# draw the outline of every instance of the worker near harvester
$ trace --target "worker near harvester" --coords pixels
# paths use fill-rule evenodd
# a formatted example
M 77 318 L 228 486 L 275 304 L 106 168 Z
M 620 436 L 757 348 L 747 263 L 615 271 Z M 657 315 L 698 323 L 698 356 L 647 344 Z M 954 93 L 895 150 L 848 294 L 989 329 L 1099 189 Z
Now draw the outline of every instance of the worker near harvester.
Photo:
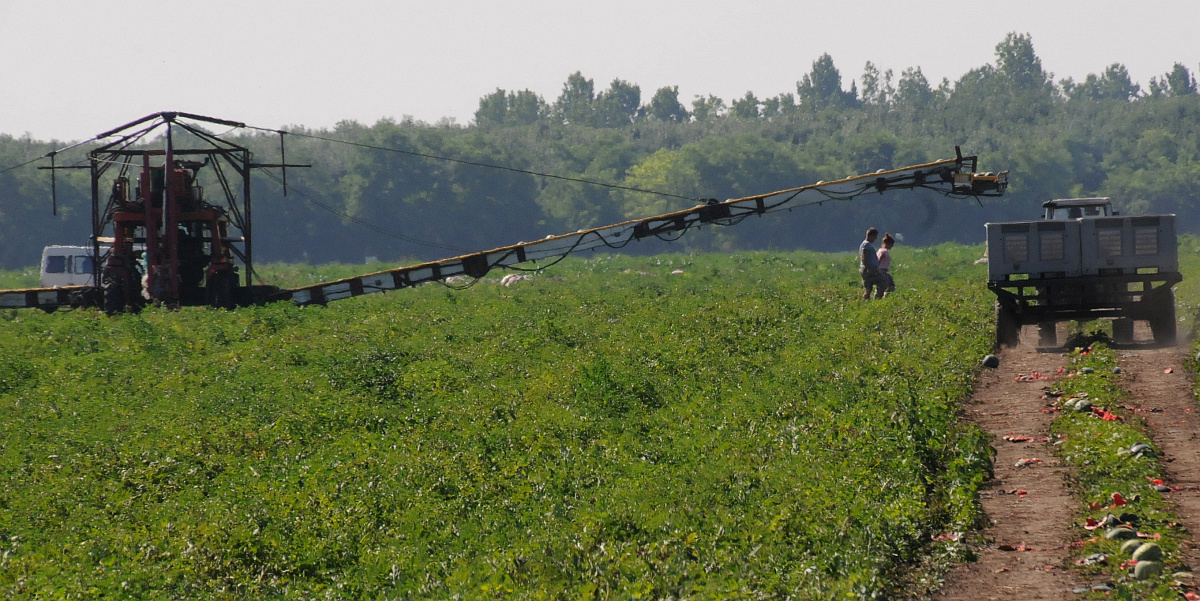
M 879 273 L 875 298 L 884 298 L 889 293 L 894 292 L 896 288 L 894 280 L 890 273 L 891 257 L 891 249 L 894 245 L 895 239 L 890 233 L 886 233 L 881 241 L 881 247 L 877 253 L 878 262 L 877 266 Z
M 878 230 L 871 226 L 866 232 L 864 241 L 860 244 L 859 251 L 860 264 L 859 268 L 864 290 L 861 300 L 870 300 L 873 291 L 880 283 L 880 276 L 878 258 L 874 243 L 878 236 Z

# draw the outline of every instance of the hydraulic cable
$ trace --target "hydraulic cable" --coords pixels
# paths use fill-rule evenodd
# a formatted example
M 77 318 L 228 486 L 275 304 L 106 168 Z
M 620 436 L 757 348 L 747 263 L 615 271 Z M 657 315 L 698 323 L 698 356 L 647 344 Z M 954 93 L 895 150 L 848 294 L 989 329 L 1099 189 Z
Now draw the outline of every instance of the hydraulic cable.
M 466 252 L 467 249 L 416 238 L 393 232 L 366 221 L 345 213 L 317 200 L 302 189 L 297 189 L 294 183 L 292 188 L 299 196 L 311 204 L 336 216 L 383 235 L 399 240 L 416 244 L 453 251 Z M 282 185 L 282 180 L 273 173 L 265 172 L 267 177 Z
M 551 179 L 567 181 L 608 188 L 686 200 L 695 202 L 701 200 L 694 197 L 659 191 L 569 176 L 551 174 L 525 169 L 426 153 L 358 142 L 343 140 L 317 135 L 248 126 L 248 128 L 342 144 L 369 149 L 403 154 L 412 156 L 485 168 L 501 170 Z

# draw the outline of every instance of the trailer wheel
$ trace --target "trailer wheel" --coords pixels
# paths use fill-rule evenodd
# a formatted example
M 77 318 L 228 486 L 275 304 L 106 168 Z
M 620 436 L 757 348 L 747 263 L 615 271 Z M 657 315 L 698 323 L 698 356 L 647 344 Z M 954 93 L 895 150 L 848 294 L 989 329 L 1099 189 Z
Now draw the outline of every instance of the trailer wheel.
M 1172 290 L 1168 290 L 1155 301 L 1150 315 L 1149 322 L 1155 343 L 1162 345 L 1174 345 L 1176 341 L 1176 317 L 1174 296 Z
M 1112 341 L 1117 344 L 1131 344 L 1134 340 L 1134 320 L 1127 318 L 1119 318 L 1112 321 L 1112 330 L 1113 332 Z
M 995 307 L 996 321 L 996 345 L 998 348 L 1009 347 L 1014 347 L 1019 344 L 1020 330 L 1020 323 L 1014 310 L 1010 307 L 998 300 Z

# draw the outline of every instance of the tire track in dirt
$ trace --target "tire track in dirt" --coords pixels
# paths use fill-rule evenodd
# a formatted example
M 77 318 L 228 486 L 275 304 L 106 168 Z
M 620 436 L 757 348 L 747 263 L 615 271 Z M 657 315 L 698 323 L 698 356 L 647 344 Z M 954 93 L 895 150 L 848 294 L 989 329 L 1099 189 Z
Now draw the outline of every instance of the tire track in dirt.
M 1174 506 L 1178 520 L 1194 538 L 1181 544 L 1182 562 L 1194 569 L 1200 567 L 1200 547 L 1194 537 L 1200 531 L 1200 421 L 1193 392 L 1194 374 L 1184 368 L 1189 350 L 1188 344 L 1176 347 L 1158 348 L 1115 348 L 1124 374 L 1121 383 L 1129 392 L 1129 401 L 1150 428 L 1153 442 L 1163 454 L 1162 460 L 1167 474 L 1167 485 L 1181 488 L 1164 495 Z
M 981 502 L 990 524 L 983 532 L 984 544 L 975 548 L 979 560 L 959 566 L 947 576 L 944 586 L 932 596 L 938 600 L 1039 599 L 1074 599 L 1071 589 L 1078 586 L 1066 565 L 1076 502 L 1070 495 L 1064 476 L 1070 469 L 1059 464 L 1048 438 L 1049 426 L 1055 414 L 1041 412 L 1048 407 L 1041 395 L 1045 380 L 1016 381 L 1016 374 L 1053 374 L 1067 362 L 1061 352 L 1041 353 L 1030 342 L 1001 351 L 999 369 L 983 371 L 972 398 L 964 405 L 965 416 L 994 437 L 995 476 L 981 492 Z M 1027 327 L 1021 336 L 1024 341 L 1037 341 L 1036 327 Z M 1028 442 L 1010 442 L 1003 438 L 1012 435 L 1031 437 Z M 1025 467 L 1017 467 L 1019 460 L 1041 459 Z
M 1071 468 L 1058 465 L 1051 443 L 1042 441 L 1055 414 L 1040 412 L 1047 407 L 1040 394 L 1044 381 L 1014 381 L 1015 374 L 1053 373 L 1067 362 L 1062 352 L 1038 352 L 1031 343 L 1002 351 L 1000 368 L 982 373 L 976 392 L 964 407 L 966 416 L 996 438 L 993 445 L 997 449 L 995 476 L 981 493 L 981 502 L 991 524 L 983 532 L 985 543 L 977 549 L 978 561 L 960 566 L 947 577 L 945 585 L 933 595 L 933 599 L 1074 599 L 1073 588 L 1081 585 L 1067 566 L 1072 523 L 1078 503 L 1069 493 L 1064 477 Z M 1183 565 L 1200 569 L 1200 543 L 1194 537 L 1200 530 L 1200 412 L 1192 390 L 1196 375 L 1186 368 L 1190 346 L 1162 347 L 1143 345 L 1113 345 L 1123 372 L 1121 384 L 1128 392 L 1126 403 L 1145 420 L 1154 444 L 1160 450 L 1172 492 L 1166 494 L 1181 524 L 1194 536 L 1180 545 Z M 1011 433 L 1034 437 L 1034 441 L 1016 444 L 1003 440 Z M 1031 467 L 1016 468 L 1017 461 L 1036 457 L 1043 461 Z M 1036 340 L 1034 328 L 1028 328 L 1021 334 L 1024 341 Z M 1149 331 L 1138 331 L 1140 340 L 1149 338 Z M 1016 551 L 1024 545 L 1038 551 Z M 1010 493 L 1021 490 L 1028 492 L 1024 495 Z

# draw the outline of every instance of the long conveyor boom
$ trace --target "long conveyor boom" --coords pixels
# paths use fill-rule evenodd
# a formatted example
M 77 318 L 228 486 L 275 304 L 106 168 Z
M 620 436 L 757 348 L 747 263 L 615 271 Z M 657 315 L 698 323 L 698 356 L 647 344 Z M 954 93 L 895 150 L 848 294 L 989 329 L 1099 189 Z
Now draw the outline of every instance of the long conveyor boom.
M 690 228 L 707 224 L 732 225 L 749 216 L 838 200 L 847 200 L 866 194 L 902 189 L 928 188 L 953 197 L 1001 196 L 1007 187 L 1007 173 L 974 173 L 977 157 L 964 157 L 958 152 L 956 158 L 793 188 L 720 202 L 713 201 L 680 211 L 575 232 L 475 253 L 283 291 L 276 298 L 289 298 L 297 305 L 318 304 L 365 294 L 400 289 L 457 276 L 480 278 L 495 268 L 513 267 L 525 263 L 556 259 L 577 251 L 605 247 L 618 249 L 635 240 L 681 234 Z

